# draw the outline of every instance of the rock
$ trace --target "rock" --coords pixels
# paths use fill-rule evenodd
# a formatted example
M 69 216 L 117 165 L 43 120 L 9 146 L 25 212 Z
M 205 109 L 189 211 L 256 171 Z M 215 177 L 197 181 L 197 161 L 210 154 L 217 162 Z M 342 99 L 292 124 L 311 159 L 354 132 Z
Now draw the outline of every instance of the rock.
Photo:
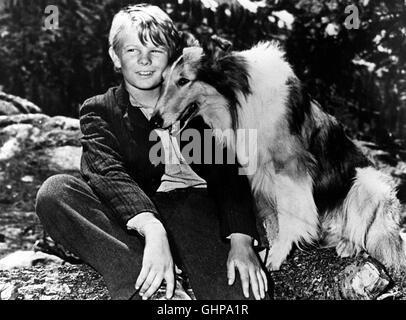
M 20 237 L 23 232 L 22 228 L 15 227 L 13 226 L 9 226 L 6 230 L 2 231 L 5 233 L 5 237 L 10 238 L 16 238 Z
M 31 132 L 35 129 L 31 124 L 15 124 L 8 126 L 1 131 L 1 135 L 6 137 L 5 141 L 0 149 L 0 161 L 9 160 L 14 156 L 21 151 L 22 142 L 30 138 L 34 133 L 38 134 L 38 128 L 35 133 Z
M 32 114 L 28 115 L 0 116 L 0 137 L 4 144 L 8 144 L 10 140 L 17 140 L 13 143 L 20 146 L 24 144 L 28 144 L 28 146 L 34 146 L 38 149 L 39 147 L 71 145 L 78 146 L 80 145 L 79 141 L 80 135 L 79 120 L 66 117 L 50 117 L 40 114 Z
M 192 300 L 192 299 L 186 292 L 181 285 L 181 284 L 177 279 L 176 283 L 176 287 L 173 295 L 171 299 L 169 300 Z M 166 286 L 161 286 L 157 291 L 150 299 L 153 300 L 168 300 L 166 297 Z
M 384 294 L 391 282 L 391 280 L 384 268 L 378 261 L 368 257 L 360 257 L 355 263 L 346 267 L 340 276 L 341 277 L 340 288 L 340 293 L 344 299 L 353 300 L 373 300 Z
M 0 140 L 2 144 L 0 148 L 0 173 L 1 171 L 1 162 L 15 166 L 22 160 L 32 160 L 38 163 L 40 160 L 42 169 L 49 166 L 49 170 L 56 173 L 70 171 L 79 171 L 81 149 L 79 140 L 81 135 L 79 127 L 79 120 L 61 116 L 55 117 L 50 117 L 40 114 L 26 114 L 24 115 L 0 116 Z M 4 180 L 8 178 L 6 173 L 1 174 L 1 179 Z M 21 178 L 34 175 L 27 174 L 20 177 L 21 181 L 26 182 Z M 28 165 L 22 163 L 23 167 Z M 30 182 L 34 182 L 35 177 Z
M 105 300 L 110 299 L 110 297 L 103 279 L 93 269 L 86 265 L 72 265 L 68 264 L 60 265 L 50 264 L 48 265 L 37 265 L 32 267 L 20 269 L 14 269 L 7 271 L 0 271 L 0 284 L 5 283 L 13 284 L 17 289 L 16 300 Z
M 18 250 L 26 251 L 32 250 L 34 243 L 42 237 L 43 228 L 35 212 L 35 199 L 37 192 L 41 185 L 49 176 L 60 173 L 67 173 L 79 176 L 79 167 L 81 150 L 79 120 L 61 116 L 52 117 L 39 113 L 26 114 L 0 115 L 0 233 L 5 236 L 5 241 L 0 242 L 0 259 L 4 258 L 11 253 Z M 24 257 L 18 256 L 19 262 L 14 261 L 2 260 L 2 268 L 8 269 L 12 266 L 28 266 L 44 260 L 37 255 L 32 257 L 30 253 L 25 253 Z
M 47 254 L 42 252 L 26 251 L 17 251 L 10 254 L 0 260 L 0 270 L 4 271 L 5 270 L 10 270 L 16 268 L 24 268 L 33 266 L 39 263 L 45 264 L 49 263 L 58 264 L 63 264 L 64 262 L 63 260 L 55 256 Z
M 403 296 L 402 291 L 400 287 L 395 285 L 395 286 L 383 294 L 377 297 L 376 300 L 387 300 L 392 299 L 392 300 L 401 298 Z
M 16 115 L 12 115 L 6 116 L 4 115 L 0 115 L 0 128 L 3 128 L 9 125 L 13 124 L 28 123 L 37 126 L 41 127 L 46 121 L 50 119 L 50 117 L 44 114 L 20 114 Z
M 1 100 L 0 101 L 0 115 L 8 115 L 19 114 L 20 112 L 18 108 L 12 103 L 7 101 Z
M 82 149 L 81 147 L 67 146 L 62 146 L 64 147 L 59 147 L 52 149 L 47 150 L 47 154 L 49 157 L 49 165 L 52 170 L 59 171 L 65 171 L 74 170 L 79 171 L 80 167 L 80 161 L 81 157 Z
M 175 280 L 176 280 L 174 293 L 171 299 L 169 300 L 196 300 L 194 293 L 189 284 L 187 277 L 179 270 L 180 272 L 176 274 Z M 162 284 L 158 290 L 152 295 L 150 299 L 153 300 L 167 300 L 166 295 L 166 285 Z
M 43 236 L 43 237 L 35 242 L 33 246 L 33 250 L 35 251 L 39 251 L 56 256 L 71 264 L 78 264 L 83 263 L 80 258 L 75 255 L 68 250 L 67 250 L 61 245 L 55 242 L 51 237 L 44 235 Z
M 11 295 L 8 292 L 13 292 L 12 299 L 25 300 L 36 300 L 87 299 L 91 300 L 96 299 L 109 299 L 109 295 L 107 289 L 101 276 L 88 266 L 83 264 L 78 265 L 64 264 L 57 264 L 53 263 L 55 258 L 58 262 L 60 259 L 55 257 L 51 256 L 52 263 L 44 264 L 32 263 L 29 261 L 34 260 L 32 253 L 22 252 L 24 254 L 19 254 L 13 253 L 7 257 L 13 257 L 12 261 L 16 257 L 25 259 L 23 263 L 18 263 L 18 268 L 1 268 L 2 263 L 5 259 L 0 260 L 0 290 L 7 284 L 8 290 L 5 294 L 9 300 Z M 176 277 L 176 286 L 174 294 L 171 300 L 190 300 L 195 298 L 189 287 L 186 292 L 183 286 L 187 285 L 185 277 L 178 274 Z M 160 289 L 150 299 L 157 300 L 165 300 L 166 287 L 163 284 Z M 48 259 L 50 255 L 39 252 L 34 256 Z
M 2 92 L 0 92 L 0 114 L 3 115 L 23 114 L 34 113 L 40 113 L 41 109 L 33 103 L 23 98 Z
M 71 118 L 63 116 L 54 116 L 47 121 L 47 123 L 45 123 L 43 127 L 45 130 L 49 130 L 50 126 L 52 128 L 60 128 L 60 129 L 69 131 L 70 130 L 79 130 L 80 127 L 78 119 Z
M 18 287 L 13 283 L 0 283 L 0 300 L 15 300 L 17 296 L 18 292 Z
M 15 210 L 3 210 L 7 205 L 2 204 L 2 210 L 0 213 L 0 233 L 4 235 L 4 242 L 0 242 L 0 259 L 13 252 L 19 250 L 32 250 L 34 244 L 42 235 L 42 229 L 43 229 L 37 216 L 34 211 L 26 211 L 14 209 Z M 21 183 L 29 189 L 33 189 L 32 184 Z

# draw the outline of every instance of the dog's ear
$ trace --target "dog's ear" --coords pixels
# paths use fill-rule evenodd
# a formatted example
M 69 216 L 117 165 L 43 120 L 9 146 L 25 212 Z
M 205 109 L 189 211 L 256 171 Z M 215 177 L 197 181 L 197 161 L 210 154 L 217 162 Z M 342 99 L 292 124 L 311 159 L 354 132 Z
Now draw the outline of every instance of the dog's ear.
M 200 44 L 193 34 L 187 31 L 179 31 L 178 33 L 179 35 L 179 39 L 176 46 L 176 51 L 172 58 L 170 62 L 172 63 L 173 62 L 182 55 L 182 51 L 184 48 L 191 47 L 200 47 Z
M 226 39 L 216 35 L 212 35 L 214 36 L 211 36 L 211 40 L 216 44 L 216 47 L 226 53 L 230 52 L 232 49 L 232 42 Z
M 192 33 L 185 31 L 180 31 L 179 34 L 180 38 L 179 43 L 179 47 L 183 49 L 183 48 L 190 47 L 200 47 L 200 43 L 199 42 Z
M 183 55 L 182 53 L 183 61 L 183 69 L 184 73 L 188 76 L 190 80 L 194 79 L 198 69 L 201 61 L 204 54 L 203 49 L 200 47 L 188 47 L 183 49 Z
M 217 59 L 226 55 L 231 52 L 232 48 L 232 44 L 233 43 L 228 40 L 216 35 L 212 35 L 206 46 L 206 50 L 209 56 L 211 56 L 213 60 L 217 60 Z
M 188 48 L 184 48 L 182 53 L 184 61 L 188 63 L 194 64 L 199 62 L 204 54 L 203 51 L 204 50 L 200 47 L 186 47 Z

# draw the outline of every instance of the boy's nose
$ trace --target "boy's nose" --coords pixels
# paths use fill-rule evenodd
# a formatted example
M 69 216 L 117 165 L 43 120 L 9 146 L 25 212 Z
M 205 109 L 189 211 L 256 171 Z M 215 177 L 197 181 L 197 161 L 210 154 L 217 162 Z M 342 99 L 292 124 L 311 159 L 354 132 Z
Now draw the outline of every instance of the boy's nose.
M 140 55 L 138 62 L 141 65 L 147 65 L 151 63 L 151 60 L 148 54 L 144 54 Z

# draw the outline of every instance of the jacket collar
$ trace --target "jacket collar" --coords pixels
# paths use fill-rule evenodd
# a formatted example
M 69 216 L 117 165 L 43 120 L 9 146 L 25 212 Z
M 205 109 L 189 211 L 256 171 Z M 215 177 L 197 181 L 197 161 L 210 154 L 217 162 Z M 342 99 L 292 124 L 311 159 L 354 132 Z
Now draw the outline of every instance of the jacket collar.
M 135 126 L 143 128 L 152 129 L 152 127 L 147 119 L 140 109 L 140 108 L 135 106 L 131 106 L 129 98 L 129 94 L 125 87 L 124 81 L 115 89 L 115 95 L 116 101 L 122 112 L 123 118 L 130 121 L 132 126 Z
M 114 93 L 116 100 L 117 103 L 123 112 L 123 114 L 126 112 L 130 104 L 129 99 L 129 95 L 126 89 L 125 90 L 125 86 L 124 82 L 120 82 L 122 83 L 117 87 L 115 88 Z

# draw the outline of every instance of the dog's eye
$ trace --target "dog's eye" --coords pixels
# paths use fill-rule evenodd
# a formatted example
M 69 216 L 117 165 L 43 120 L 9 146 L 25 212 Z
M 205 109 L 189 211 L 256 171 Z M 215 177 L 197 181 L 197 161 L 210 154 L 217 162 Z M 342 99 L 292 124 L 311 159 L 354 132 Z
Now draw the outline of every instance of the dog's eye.
M 190 80 L 185 78 L 180 78 L 177 83 L 179 86 L 183 86 L 190 82 Z

